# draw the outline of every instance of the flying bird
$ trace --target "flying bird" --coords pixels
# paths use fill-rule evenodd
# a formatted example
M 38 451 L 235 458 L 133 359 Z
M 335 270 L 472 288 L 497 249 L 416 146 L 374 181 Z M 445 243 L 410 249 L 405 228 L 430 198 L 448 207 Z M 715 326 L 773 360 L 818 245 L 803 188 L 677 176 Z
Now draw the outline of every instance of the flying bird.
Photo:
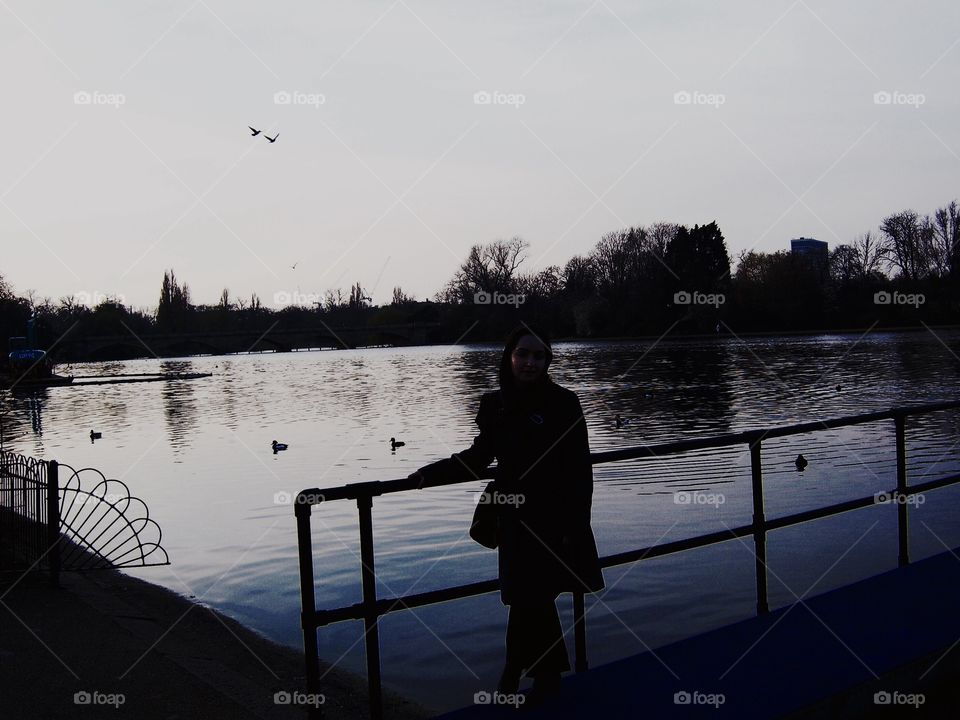
M 251 130 L 252 136 L 256 136 L 262 132 L 261 130 L 258 130 L 250 126 L 247 127 Z
M 296 261 L 291 267 L 294 271 L 296 268 L 296 267 L 299 263 L 299 261 Z
M 272 138 L 269 136 L 264 135 L 266 136 L 265 137 L 271 144 L 275 142 L 279 135 L 279 133 L 278 133 Z

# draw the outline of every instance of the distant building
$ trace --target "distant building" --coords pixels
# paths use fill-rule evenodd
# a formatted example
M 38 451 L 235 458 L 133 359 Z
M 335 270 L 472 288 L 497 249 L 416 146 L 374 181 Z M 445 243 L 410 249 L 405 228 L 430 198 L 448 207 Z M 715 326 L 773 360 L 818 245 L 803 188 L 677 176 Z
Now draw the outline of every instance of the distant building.
M 828 262 L 829 255 L 827 242 L 809 238 L 791 239 L 791 252 L 796 255 L 800 255 L 808 258 L 818 264 L 821 263 L 825 266 Z

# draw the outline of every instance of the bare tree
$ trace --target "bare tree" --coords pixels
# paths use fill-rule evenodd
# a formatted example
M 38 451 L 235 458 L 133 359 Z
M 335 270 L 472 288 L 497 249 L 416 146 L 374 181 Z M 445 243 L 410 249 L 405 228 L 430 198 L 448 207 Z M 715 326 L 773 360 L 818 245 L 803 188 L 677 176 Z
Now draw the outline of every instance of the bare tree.
M 324 301 L 323 305 L 325 310 L 330 311 L 342 307 L 346 305 L 341 288 L 337 288 L 336 290 L 327 290 L 324 294 Z
M 909 281 L 923 278 L 928 274 L 930 265 L 929 248 L 920 218 L 915 211 L 906 210 L 891 215 L 883 219 L 880 229 L 884 236 L 884 257 L 889 267 L 896 269 L 902 278 Z
M 850 245 L 842 244 L 831 250 L 829 258 L 829 269 L 831 278 L 839 285 L 844 286 L 864 276 L 863 269 L 860 263 L 860 257 L 856 248 Z
M 414 298 L 405 294 L 400 286 L 394 286 L 391 305 L 405 305 L 414 302 Z
M 932 265 L 938 276 L 942 278 L 954 275 L 960 270 L 960 210 L 956 201 L 952 201 L 949 205 L 936 210 L 932 219 L 928 217 L 926 220 L 929 225 Z
M 442 291 L 438 295 L 438 299 L 447 302 L 469 302 L 475 292 L 513 292 L 516 288 L 516 272 L 526 257 L 525 253 L 530 245 L 517 236 L 507 241 L 500 240 L 484 245 L 474 245 L 468 253 L 468 257 Z
M 879 273 L 885 252 L 882 242 L 869 231 L 867 231 L 855 239 L 852 246 L 857 255 L 857 269 L 862 273 L 861 277 L 867 277 Z

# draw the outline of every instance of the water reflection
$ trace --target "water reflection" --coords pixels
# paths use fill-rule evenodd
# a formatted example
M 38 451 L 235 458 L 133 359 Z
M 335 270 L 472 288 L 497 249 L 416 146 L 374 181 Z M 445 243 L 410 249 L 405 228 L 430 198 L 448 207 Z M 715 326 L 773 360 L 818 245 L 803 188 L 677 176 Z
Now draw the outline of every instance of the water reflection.
M 7 398 L 3 434 L 18 451 L 100 469 L 127 482 L 161 524 L 177 577 L 192 587 L 212 588 L 207 600 L 279 641 L 297 646 L 299 603 L 293 508 L 275 504 L 274 496 L 307 488 L 397 478 L 471 444 L 480 394 L 496 388 L 501 344 L 468 346 L 354 350 L 113 363 L 110 372 L 213 372 L 213 377 L 193 381 L 50 389 L 30 398 Z M 591 450 L 599 451 L 799 422 L 960 397 L 960 364 L 952 354 L 960 332 L 902 334 L 636 342 L 557 343 L 551 376 L 579 395 L 587 418 Z M 749 454 L 741 447 L 597 467 L 593 523 L 603 555 L 750 522 Z M 374 504 L 378 578 L 396 592 L 484 580 L 496 575 L 496 556 L 464 539 L 477 487 L 465 486 L 380 497 Z M 892 423 L 780 439 L 764 444 L 765 498 L 772 517 L 894 486 Z M 753 557 L 736 543 L 719 571 L 719 560 L 661 559 L 633 569 L 603 602 L 640 626 L 662 616 L 677 620 L 638 631 L 662 643 L 729 619 L 739 597 L 749 611 Z M 451 657 L 413 618 L 397 614 L 390 622 L 399 632 L 383 635 L 384 668 L 390 677 L 419 693 L 425 677 L 451 677 L 448 688 L 425 688 L 420 697 L 429 704 L 441 704 L 478 680 L 471 675 L 453 678 Z M 318 602 L 330 607 L 360 600 L 355 505 L 325 502 L 315 512 Z M 930 479 L 958 470 L 960 413 L 941 413 L 908 423 L 908 477 Z M 466 643 L 480 673 L 495 673 L 502 647 L 501 607 L 486 615 L 483 634 L 455 623 L 464 606 L 437 607 L 438 633 L 458 648 Z M 804 552 L 835 560 L 830 540 L 853 527 L 849 518 L 835 536 L 822 529 L 790 536 L 771 559 L 781 577 Z M 591 616 L 591 643 L 597 643 L 595 663 L 634 651 L 617 620 Z M 325 627 L 323 640 L 333 659 L 356 641 L 356 626 Z M 718 508 L 676 504 L 678 492 L 722 492 L 726 502 Z M 145 578 L 182 590 L 178 580 L 153 570 Z M 362 642 L 343 662 L 362 671 Z M 104 365 L 75 366 L 76 374 L 102 374 Z M 879 554 L 871 536 L 861 544 L 876 564 Z M 105 434 L 94 446 L 86 438 L 92 423 Z M 800 451 L 811 463 L 801 474 L 793 463 Z M 269 443 L 275 438 L 291 447 L 274 456 Z M 391 453 L 391 435 L 407 444 Z M 730 568 L 743 566 L 743 588 Z M 701 602 L 704 586 L 718 602 Z M 618 429 L 613 418 L 618 413 L 629 421 Z
M 176 455 L 189 446 L 194 437 L 197 424 L 197 410 L 194 396 L 196 380 L 163 382 L 161 391 L 169 445 Z M 188 361 L 165 361 L 161 363 L 162 373 L 173 374 L 195 372 L 193 362 Z

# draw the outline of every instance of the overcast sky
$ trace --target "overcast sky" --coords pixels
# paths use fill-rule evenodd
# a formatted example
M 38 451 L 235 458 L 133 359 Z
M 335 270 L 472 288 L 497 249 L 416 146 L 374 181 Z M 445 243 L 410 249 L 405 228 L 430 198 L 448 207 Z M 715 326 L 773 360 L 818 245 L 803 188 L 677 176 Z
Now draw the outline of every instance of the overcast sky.
M 525 270 L 537 270 L 587 252 L 605 231 L 652 222 L 719 223 L 733 259 L 744 249 L 783 250 L 794 236 L 848 243 L 892 212 L 910 207 L 924 214 L 960 196 L 960 129 L 957 84 L 960 61 L 960 5 L 954 0 L 903 2 L 796 0 L 705 2 L 666 1 L 436 2 L 421 0 L 273 3 L 218 0 L 107 3 L 0 1 L 0 53 L 5 130 L 0 168 L 1 273 L 20 294 L 32 288 L 41 297 L 118 295 L 136 307 L 155 308 L 165 268 L 189 283 L 195 303 L 215 303 L 224 287 L 245 298 L 255 291 L 269 307 L 298 291 L 303 296 L 360 281 L 378 303 L 388 302 L 394 285 L 422 299 L 442 288 L 473 244 L 519 235 L 532 244 Z M 248 124 L 266 131 L 252 138 Z

